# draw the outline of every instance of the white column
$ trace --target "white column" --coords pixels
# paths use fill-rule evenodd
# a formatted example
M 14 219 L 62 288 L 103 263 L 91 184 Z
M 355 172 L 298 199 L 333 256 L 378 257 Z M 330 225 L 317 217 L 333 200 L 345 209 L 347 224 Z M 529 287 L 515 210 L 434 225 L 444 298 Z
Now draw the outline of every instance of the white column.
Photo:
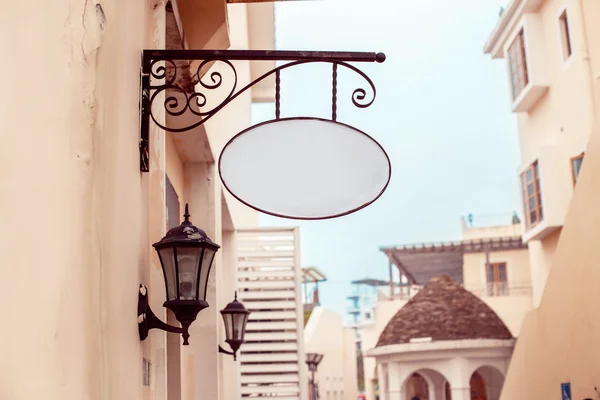
M 452 400 L 471 400 L 470 381 L 470 375 L 471 375 L 467 359 L 457 358 L 452 361 L 452 374 L 448 377 L 451 389 Z
M 403 400 L 402 391 L 402 384 L 403 382 L 400 365 L 396 362 L 389 362 L 388 365 L 388 385 L 389 389 L 388 400 Z
M 387 371 L 387 364 L 379 364 L 377 365 L 378 373 L 379 395 L 379 399 L 382 400 L 388 400 L 388 395 L 387 390 L 388 392 Z
M 465 387 L 457 388 L 451 387 L 451 390 L 452 400 L 471 400 L 471 398 L 470 387 L 463 388 Z

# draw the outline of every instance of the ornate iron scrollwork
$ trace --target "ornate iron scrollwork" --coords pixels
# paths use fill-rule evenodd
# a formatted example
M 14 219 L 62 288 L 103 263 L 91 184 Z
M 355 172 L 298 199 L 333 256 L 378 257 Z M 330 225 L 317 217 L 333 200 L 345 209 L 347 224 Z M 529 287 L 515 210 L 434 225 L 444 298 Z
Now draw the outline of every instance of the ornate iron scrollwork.
M 172 132 L 182 132 L 191 130 L 203 124 L 240 95 L 269 76 L 275 75 L 275 109 L 276 120 L 280 117 L 280 95 L 281 79 L 280 74 L 282 70 L 310 63 L 328 63 L 332 65 L 332 121 L 337 120 L 337 83 L 338 67 L 344 67 L 358 74 L 365 80 L 372 95 L 367 96 L 367 89 L 360 87 L 353 90 L 350 101 L 358 108 L 367 108 L 374 102 L 376 95 L 375 85 L 366 74 L 347 62 L 382 62 L 386 59 L 384 53 L 271 51 L 203 50 L 144 50 L 142 57 L 141 96 L 141 110 L 140 167 L 143 172 L 149 171 L 149 123 L 151 119 L 160 129 Z M 280 65 L 238 89 L 238 75 L 233 60 L 264 61 L 290 61 Z M 226 83 L 225 78 L 220 71 L 207 72 L 213 63 L 223 63 L 230 71 L 230 82 Z M 185 114 L 192 116 L 193 121 L 180 126 L 169 126 L 167 119 L 175 119 Z M 215 104 L 211 104 L 210 95 L 218 92 L 226 94 Z M 162 104 L 158 101 L 164 93 Z M 200 61 L 196 67 L 192 61 Z M 189 69 L 194 68 L 193 74 Z

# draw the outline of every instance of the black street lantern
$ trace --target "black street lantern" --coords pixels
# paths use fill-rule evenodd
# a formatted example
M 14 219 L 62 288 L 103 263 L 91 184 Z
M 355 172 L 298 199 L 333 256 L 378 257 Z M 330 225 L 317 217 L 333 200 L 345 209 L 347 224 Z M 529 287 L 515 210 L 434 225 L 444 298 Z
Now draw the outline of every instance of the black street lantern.
M 232 350 L 232 352 L 226 351 L 219 345 L 219 352 L 232 355 L 235 361 L 237 358 L 237 352 L 244 340 L 246 326 L 250 312 L 246 309 L 242 303 L 237 300 L 237 292 L 236 290 L 234 300 L 225 307 L 221 312 L 224 321 L 226 336 L 226 343 L 228 343 Z
M 319 397 L 318 390 L 318 386 L 315 380 L 315 373 L 319 364 L 323 358 L 323 354 L 315 353 L 306 353 L 306 363 L 311 373 L 311 378 L 309 383 L 310 385 L 310 400 L 317 400 Z
M 150 329 L 157 328 L 172 332 L 181 333 L 184 340 L 183 344 L 188 345 L 189 334 L 188 329 L 201 310 L 209 306 L 206 299 L 208 280 L 214 257 L 220 246 L 210 240 L 204 231 L 193 225 L 189 220 L 190 215 L 187 203 L 185 209 L 184 220 L 181 225 L 168 231 L 165 237 L 153 245 L 158 254 L 164 275 L 166 290 L 166 300 L 163 306 L 171 310 L 181 324 L 181 328 L 168 325 L 159 320 L 152 312 L 149 306 L 145 287 L 141 284 L 138 307 L 138 320 L 140 337 L 143 341 L 147 336 Z
M 314 353 L 307 353 L 306 356 L 306 362 L 308 366 L 310 372 L 316 372 L 317 368 L 319 364 L 322 360 L 323 359 L 323 355 L 322 354 Z

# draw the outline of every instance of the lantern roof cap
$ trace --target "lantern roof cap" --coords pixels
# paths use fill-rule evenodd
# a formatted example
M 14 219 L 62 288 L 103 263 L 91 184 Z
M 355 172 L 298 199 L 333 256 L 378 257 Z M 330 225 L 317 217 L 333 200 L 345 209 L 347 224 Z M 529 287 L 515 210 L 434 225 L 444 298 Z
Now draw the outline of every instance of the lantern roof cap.
M 306 353 L 306 363 L 310 365 L 311 364 L 315 366 L 315 367 L 319 365 L 322 360 L 324 356 L 323 354 L 319 353 Z
M 196 243 L 205 243 L 215 249 L 221 248 L 218 244 L 214 243 L 203 230 L 197 227 L 190 222 L 189 217 L 190 217 L 188 204 L 186 202 L 185 209 L 184 220 L 180 225 L 169 230 L 165 236 L 160 241 L 153 244 L 153 247 L 157 248 L 164 247 L 168 245 L 177 244 L 188 245 Z
M 245 307 L 242 303 L 237 300 L 237 290 L 235 293 L 235 297 L 233 301 L 227 304 L 227 306 L 222 310 L 221 311 L 222 315 L 224 312 L 225 314 L 230 313 L 250 313 Z

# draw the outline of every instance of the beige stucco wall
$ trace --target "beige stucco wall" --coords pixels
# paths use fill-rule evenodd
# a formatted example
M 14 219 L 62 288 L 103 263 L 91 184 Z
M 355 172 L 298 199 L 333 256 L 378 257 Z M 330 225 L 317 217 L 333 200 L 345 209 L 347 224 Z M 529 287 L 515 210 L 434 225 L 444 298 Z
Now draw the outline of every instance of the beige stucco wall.
M 151 126 L 151 172 L 139 172 L 139 78 L 141 49 L 165 47 L 165 1 L 59 1 L 35 4 L 16 2 L 5 5 L 0 13 L 1 45 L 9 60 L 0 67 L 5 95 L 0 102 L 0 114 L 4 127 L 0 133 L 0 254 L 0 295 L 9 309 L 2 319 L 7 327 L 0 334 L 2 360 L 0 367 L 0 399 L 167 399 L 165 332 L 153 330 L 144 342 L 139 341 L 136 316 L 138 284 L 147 284 L 153 311 L 165 321 L 163 276 L 151 245 L 165 234 L 165 171 L 169 176 L 182 202 L 190 202 L 193 222 L 204 229 L 212 239 L 223 245 L 213 266 L 207 299 L 211 307 L 201 313 L 191 329 L 190 347 L 181 347 L 182 399 L 237 399 L 236 386 L 224 388 L 222 382 L 235 382 L 237 367 L 229 357 L 217 354 L 217 345 L 223 338 L 219 310 L 232 298 L 235 275 L 225 273 L 232 269 L 232 233 L 223 232 L 223 215 L 230 216 L 221 199 L 221 188 L 213 163 L 184 164 L 169 136 Z M 194 40 L 210 42 L 213 49 L 229 45 L 225 12 L 186 12 L 186 6 L 178 10 L 186 16 L 185 26 L 194 26 Z M 222 114 L 234 115 L 240 124 L 249 122 L 249 99 Z M 151 386 L 142 386 L 142 357 L 152 360 Z M 225 2 L 205 2 L 202 7 L 226 10 Z M 232 31 L 237 27 L 236 19 L 229 20 Z M 217 133 L 217 123 L 210 128 Z
M 102 6 L 106 18 L 103 24 L 97 19 L 94 1 L 62 1 L 35 4 L 18 2 L 4 5 L 0 15 L 1 45 L 10 60 L 28 60 L 17 67 L 13 62 L 1 65 L 5 95 L 0 102 L 3 125 L 0 150 L 0 208 L 2 260 L 0 271 L 1 297 L 11 307 L 2 320 L 13 329 L 3 329 L 0 338 L 2 349 L 0 397 L 10 399 L 51 399 L 150 398 L 152 390 L 142 386 L 142 354 L 151 357 L 160 365 L 164 346 L 155 339 L 140 344 L 135 317 L 138 284 L 144 280 L 152 292 L 164 294 L 164 289 L 153 286 L 155 269 L 149 262 L 149 176 L 139 173 L 138 139 L 139 135 L 138 92 L 140 52 L 142 48 L 159 46 L 161 41 L 159 30 L 162 11 L 143 1 L 103 1 Z M 35 225 L 42 233 L 33 241 L 23 240 Z M 31 107 L 32 93 L 37 106 Z
M 321 399 L 330 399 L 351 400 L 356 399 L 358 395 L 356 342 L 354 331 L 343 326 L 343 318 L 334 312 L 322 307 L 315 307 L 305 327 L 305 353 L 323 353 L 323 359 L 319 365 L 315 378 L 318 384 Z
M 534 306 L 539 306 L 543 294 L 557 244 L 560 237 L 561 230 L 557 230 L 542 240 L 533 240 L 528 243 L 529 251 L 533 300 Z
M 503 393 L 502 399 L 526 398 L 531 399 L 545 399 L 560 398 L 560 383 L 571 382 L 573 398 L 595 398 L 594 386 L 598 386 L 597 377 L 600 373 L 600 369 L 594 349 L 600 346 L 600 315 L 597 305 L 600 301 L 597 283 L 600 278 L 597 260 L 600 255 L 598 227 L 600 223 L 600 213 L 596 210 L 600 199 L 598 188 L 600 180 L 600 130 L 596 130 L 588 148 L 587 156 L 554 258 L 540 307 L 527 316 L 517 344 Z
M 600 345 L 600 316 L 597 305 L 600 300 L 596 283 L 600 278 L 597 260 L 600 255 L 600 233 L 598 229 L 600 218 L 597 205 L 600 201 L 599 185 L 600 179 L 600 133 L 598 101 L 600 97 L 599 81 L 594 79 L 596 118 L 574 195 L 569 207 L 565 222 L 552 258 L 546 285 L 539 308 L 531 312 L 524 321 L 521 336 L 517 343 L 501 398 L 508 400 L 517 398 L 538 399 L 560 399 L 560 383 L 571 382 L 572 399 L 597 397 L 598 377 L 600 369 L 594 349 Z M 589 57 L 592 75 L 596 77 L 600 74 L 600 4 L 596 1 L 583 0 L 589 49 Z M 575 57 L 586 60 L 587 56 L 578 52 Z
M 477 227 L 472 228 L 470 227 L 465 227 L 463 223 L 462 232 L 462 239 L 467 240 L 483 238 L 495 238 L 515 236 L 519 236 L 521 233 L 521 228 L 519 224 L 503 225 L 497 225 Z
M 591 101 L 591 77 L 581 53 L 585 42 L 581 22 L 581 12 L 577 0 L 546 0 L 539 12 L 541 19 L 544 41 L 535 45 L 545 47 L 544 59 L 539 61 L 545 65 L 550 90 L 529 113 L 517 113 L 522 165 L 527 166 L 538 157 L 540 148 L 549 145 L 554 146 L 560 151 L 557 155 L 570 171 L 569 159 L 583 152 L 588 139 L 593 119 L 593 105 Z M 566 7 L 567 11 L 572 46 L 574 54 L 567 61 L 563 61 L 563 56 L 559 30 L 558 17 Z M 572 182 L 568 180 L 560 182 L 564 196 L 570 197 L 572 193 Z M 517 32 L 511 32 L 510 36 Z
M 463 276 L 465 288 L 480 297 L 503 321 L 515 337 L 519 336 L 523 317 L 533 308 L 533 303 L 529 263 L 529 249 L 521 249 L 499 252 L 489 252 L 489 263 L 500 262 L 506 262 L 508 281 L 508 296 L 487 296 L 486 291 L 486 274 L 485 270 L 486 260 L 485 253 L 472 253 L 463 255 Z
M 544 217 L 538 225 L 528 229 L 523 225 L 524 240 L 529 242 L 534 305 L 538 305 L 544 289 L 551 262 L 574 188 L 572 178 L 571 159 L 585 151 L 594 119 L 594 100 L 592 88 L 598 73 L 590 67 L 590 61 L 597 49 L 592 49 L 593 33 L 584 29 L 598 23 L 592 14 L 583 11 L 582 4 L 590 3 L 586 0 L 544 0 L 536 12 L 524 14 L 508 19 L 508 25 L 501 33 L 497 46 L 504 50 L 504 61 L 507 66 L 507 84 L 510 88 L 510 80 L 506 50 L 519 30 L 524 27 L 527 56 L 531 81 L 546 88 L 546 92 L 528 111 L 515 114 L 518 124 L 521 162 L 516 172 L 518 176 L 537 159 L 539 166 Z M 566 10 L 568 19 L 569 31 L 573 55 L 564 61 L 560 31 L 559 16 Z M 527 2 L 519 0 L 514 2 L 517 10 L 519 4 Z

